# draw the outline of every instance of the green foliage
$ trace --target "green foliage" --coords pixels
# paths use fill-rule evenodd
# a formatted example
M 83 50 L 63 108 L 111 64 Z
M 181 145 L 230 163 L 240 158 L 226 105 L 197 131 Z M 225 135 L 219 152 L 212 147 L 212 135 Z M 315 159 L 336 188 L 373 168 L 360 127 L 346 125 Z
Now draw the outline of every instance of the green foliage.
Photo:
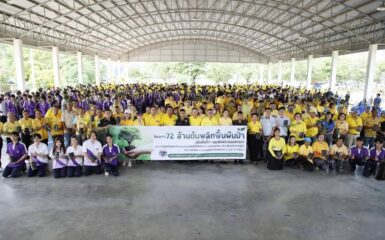
M 205 69 L 206 63 L 178 63 L 174 65 L 172 70 L 176 73 L 182 75 L 186 75 L 191 77 L 192 84 L 193 83 L 195 83 L 195 81 L 197 78 L 198 77 L 206 72 L 206 67 Z
M 229 64 L 228 66 L 226 63 L 226 65 L 219 63 L 209 63 L 207 67 L 207 72 L 206 76 L 210 79 L 215 83 L 217 84 L 220 83 L 228 83 L 231 78 L 233 74 L 235 69 L 234 69 L 233 65 Z

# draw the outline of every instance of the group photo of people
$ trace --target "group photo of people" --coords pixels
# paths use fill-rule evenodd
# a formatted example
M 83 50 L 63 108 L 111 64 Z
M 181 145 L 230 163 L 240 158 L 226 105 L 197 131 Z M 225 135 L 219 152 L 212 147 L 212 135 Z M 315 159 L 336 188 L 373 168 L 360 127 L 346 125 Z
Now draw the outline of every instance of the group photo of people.
M 103 84 L 98 86 L 88 85 L 51 89 L 40 89 L 34 93 L 30 91 L 0 94 L 0 129 L 3 137 L 0 141 L 1 149 L 5 148 L 5 156 L 1 156 L 1 164 L 6 158 L 9 163 L 1 168 L 3 178 L 11 177 L 16 178 L 24 174 L 29 177 L 43 177 L 50 173 L 56 178 L 88 176 L 94 174 L 101 174 L 119 176 L 119 167 L 132 166 L 132 162 L 143 165 L 143 161 L 135 160 L 136 154 L 132 151 L 121 149 L 115 144 L 112 136 L 108 132 L 109 126 L 221 126 L 242 125 L 248 128 L 247 145 L 248 159 L 230 161 L 234 164 L 265 164 L 268 170 L 281 170 L 285 168 L 293 168 L 305 171 L 322 171 L 340 173 L 358 174 L 357 167 L 362 168 L 362 175 L 366 177 L 373 176 L 377 179 L 384 179 L 385 157 L 384 141 L 385 131 L 385 111 L 381 111 L 381 94 L 371 101 L 365 102 L 364 109 L 349 105 L 349 96 L 339 96 L 329 91 L 324 92 L 286 86 L 270 85 L 190 85 L 184 84 L 174 85 L 152 84 Z M 211 161 L 204 162 L 227 164 L 229 161 Z

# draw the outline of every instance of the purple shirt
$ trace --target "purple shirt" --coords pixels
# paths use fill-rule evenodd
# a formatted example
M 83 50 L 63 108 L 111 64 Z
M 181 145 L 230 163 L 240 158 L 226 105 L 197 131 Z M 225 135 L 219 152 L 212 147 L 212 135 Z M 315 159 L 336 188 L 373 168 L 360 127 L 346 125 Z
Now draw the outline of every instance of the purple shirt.
M 29 116 L 34 117 L 35 115 L 36 103 L 32 101 L 25 101 L 23 105 L 23 110 L 27 110 L 29 114 Z
M 16 118 L 17 116 L 17 108 L 15 104 L 13 102 L 9 101 L 6 103 L 7 112 L 11 112 L 15 114 Z
M 355 157 L 357 159 L 366 159 L 364 158 L 369 157 L 369 152 L 368 148 L 364 147 L 360 148 L 360 149 L 355 146 L 352 146 L 350 149 L 350 155 Z
M 113 144 L 111 148 L 107 145 L 109 144 L 105 144 L 103 147 L 102 152 L 102 156 L 107 158 L 116 157 L 110 164 L 117 165 L 118 161 L 117 160 L 117 156 L 119 155 L 120 151 L 119 147 L 117 145 Z
M 378 159 L 379 160 L 381 160 L 385 159 L 385 151 L 383 148 L 378 154 L 375 148 L 372 148 L 370 151 L 370 159 L 375 160 L 376 156 Z
M 15 144 L 14 145 L 12 141 L 11 143 L 7 144 L 7 148 L 6 152 L 13 161 L 17 161 L 18 160 L 27 153 L 27 151 L 26 147 L 23 143 L 19 142 L 18 142 Z M 10 167 L 22 167 L 26 163 L 23 161 L 17 164 L 13 164 L 11 161 L 8 165 Z
M 103 104 L 103 111 L 110 110 L 110 107 L 114 104 L 110 101 L 104 101 Z
M 42 102 L 38 104 L 38 108 L 41 112 L 43 116 L 45 116 L 50 107 L 50 104 L 47 102 Z

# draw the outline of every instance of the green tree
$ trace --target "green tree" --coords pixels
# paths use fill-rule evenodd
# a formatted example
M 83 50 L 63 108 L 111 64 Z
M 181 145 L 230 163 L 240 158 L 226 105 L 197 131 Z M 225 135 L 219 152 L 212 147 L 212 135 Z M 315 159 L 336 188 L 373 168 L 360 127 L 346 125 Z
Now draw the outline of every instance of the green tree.
M 181 75 L 188 76 L 190 77 L 193 84 L 195 84 L 195 80 L 201 75 L 203 75 L 206 71 L 206 63 L 178 63 L 174 65 L 173 70 L 174 72 L 179 74 Z
M 207 71 L 206 76 L 210 79 L 215 83 L 217 84 L 222 83 L 228 83 L 231 78 L 233 75 L 235 68 L 234 70 L 233 65 L 229 64 L 214 63 L 210 63 L 207 67 Z

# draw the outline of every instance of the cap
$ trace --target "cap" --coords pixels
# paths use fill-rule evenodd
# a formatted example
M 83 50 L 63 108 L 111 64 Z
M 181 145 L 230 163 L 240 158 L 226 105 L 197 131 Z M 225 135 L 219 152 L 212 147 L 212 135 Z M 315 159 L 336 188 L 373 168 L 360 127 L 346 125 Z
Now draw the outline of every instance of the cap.
M 357 112 L 358 110 L 358 108 L 356 107 L 352 107 L 350 111 L 351 112 Z
M 306 137 L 305 136 L 304 141 L 310 143 L 312 142 L 311 139 L 312 138 Z

